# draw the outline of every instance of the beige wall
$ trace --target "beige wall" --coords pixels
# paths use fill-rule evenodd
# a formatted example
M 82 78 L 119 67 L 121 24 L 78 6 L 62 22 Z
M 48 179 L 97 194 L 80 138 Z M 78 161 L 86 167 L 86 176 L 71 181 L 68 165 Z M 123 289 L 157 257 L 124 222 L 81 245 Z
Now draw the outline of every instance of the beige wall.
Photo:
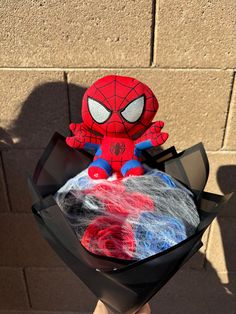
M 128 0 L 124 1 L 38 0 L 1 0 L 0 5 L 0 151 L 0 314 L 65 313 L 91 313 L 96 300 L 88 290 L 64 265 L 41 237 L 30 212 L 30 203 L 25 181 L 25 171 L 32 171 L 38 158 L 55 130 L 67 135 L 69 121 L 79 119 L 80 103 L 85 89 L 97 78 L 108 73 L 115 73 L 133 76 L 148 84 L 157 95 L 161 107 L 156 117 L 165 121 L 170 138 L 165 146 L 175 145 L 180 151 L 202 140 L 208 152 L 211 170 L 207 190 L 219 193 L 227 193 L 236 189 L 236 82 L 235 78 L 236 58 L 236 0 Z M 231 314 L 236 313 L 236 196 L 225 211 L 205 235 L 203 249 L 170 282 L 152 301 L 153 313 L 167 314 L 171 313 Z

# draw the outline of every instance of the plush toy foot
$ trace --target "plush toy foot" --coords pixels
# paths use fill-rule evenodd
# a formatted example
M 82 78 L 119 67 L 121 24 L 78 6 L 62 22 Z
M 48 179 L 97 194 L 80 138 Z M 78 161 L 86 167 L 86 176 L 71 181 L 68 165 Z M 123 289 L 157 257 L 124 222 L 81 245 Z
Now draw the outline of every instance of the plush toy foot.
M 144 170 L 141 164 L 138 160 L 130 160 L 124 164 L 121 169 L 121 172 L 124 177 L 130 176 L 133 175 L 142 175 L 144 172 Z
M 93 179 L 107 179 L 109 176 L 104 169 L 94 166 L 90 166 L 88 170 L 88 175 Z
M 144 169 L 141 167 L 135 167 L 137 168 L 133 168 L 129 170 L 125 173 L 125 177 L 132 176 L 132 175 L 136 176 L 143 175 L 144 173 Z
M 93 161 L 90 165 L 88 169 L 88 175 L 93 179 L 105 179 L 109 177 L 112 173 L 112 169 L 110 164 L 104 159 L 100 158 L 96 159 L 98 160 Z

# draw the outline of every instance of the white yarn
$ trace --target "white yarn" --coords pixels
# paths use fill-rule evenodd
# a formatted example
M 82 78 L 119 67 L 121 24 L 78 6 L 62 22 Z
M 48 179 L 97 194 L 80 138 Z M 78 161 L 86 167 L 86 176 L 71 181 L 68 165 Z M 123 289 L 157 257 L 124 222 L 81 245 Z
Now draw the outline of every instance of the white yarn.
M 55 196 L 55 200 L 59 206 L 80 240 L 81 240 L 87 227 L 99 216 L 109 217 L 120 224 L 122 230 L 120 232 L 125 234 L 128 225 L 132 227 L 133 232 L 135 236 L 135 251 L 130 249 L 129 245 L 122 247 L 124 254 L 133 259 L 141 259 L 157 253 L 174 245 L 192 235 L 195 231 L 200 221 L 192 193 L 176 180 L 164 173 L 155 169 L 148 169 L 144 175 L 140 176 L 131 176 L 118 181 L 115 174 L 107 180 L 94 180 L 89 177 L 86 169 L 73 178 L 67 181 L 65 185 L 59 189 Z M 119 213 L 119 209 L 124 210 L 128 213 L 124 215 Z M 97 254 L 104 255 L 102 248 L 101 251 L 96 251 Z M 111 247 L 111 257 L 118 252 L 113 252 Z M 117 209 L 115 211 L 111 211 L 107 208 Z M 122 235 L 114 235 L 114 238 Z

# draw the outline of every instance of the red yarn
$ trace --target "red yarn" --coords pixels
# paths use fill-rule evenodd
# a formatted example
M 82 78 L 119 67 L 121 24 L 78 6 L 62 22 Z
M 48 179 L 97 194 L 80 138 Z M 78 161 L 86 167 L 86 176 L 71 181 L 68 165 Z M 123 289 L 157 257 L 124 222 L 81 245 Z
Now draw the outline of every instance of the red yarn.
M 132 253 L 135 252 L 135 243 L 134 234 L 131 225 L 123 220 L 115 217 L 110 217 L 102 216 L 93 220 L 89 226 L 87 227 L 81 240 L 81 244 L 88 250 L 93 253 L 99 255 L 103 255 L 116 258 L 123 259 L 132 259 Z
M 135 241 L 133 231 L 131 225 L 124 220 L 128 216 L 138 216 L 143 211 L 154 211 L 154 202 L 150 196 L 135 192 L 126 191 L 126 187 L 121 180 L 117 180 L 107 183 L 100 183 L 84 191 L 85 194 L 93 195 L 104 204 L 105 209 L 112 216 L 101 216 L 93 220 L 86 229 L 80 243 L 89 251 L 95 254 L 102 255 L 124 259 L 132 259 L 132 254 L 135 250 Z M 117 202 L 117 198 L 123 201 L 120 203 Z
M 85 194 L 89 194 L 94 196 L 100 200 L 104 204 L 106 209 L 109 213 L 118 214 L 123 216 L 132 215 L 138 215 L 142 211 L 154 211 L 154 203 L 151 197 L 147 195 L 144 195 L 140 193 L 126 191 L 126 187 L 123 184 L 121 180 L 116 180 L 108 184 L 102 183 L 98 184 L 91 188 L 84 191 Z M 124 201 L 121 203 L 117 203 L 117 198 L 118 198 Z M 115 195 L 116 199 L 113 199 L 112 195 Z M 136 211 L 133 210 L 135 207 Z

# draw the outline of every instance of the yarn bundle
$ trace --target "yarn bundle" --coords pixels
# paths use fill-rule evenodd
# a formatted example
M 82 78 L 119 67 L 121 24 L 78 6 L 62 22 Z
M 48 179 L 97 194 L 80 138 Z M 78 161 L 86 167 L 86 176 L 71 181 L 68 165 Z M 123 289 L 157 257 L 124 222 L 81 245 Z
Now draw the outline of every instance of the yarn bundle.
M 183 241 L 194 233 L 199 223 L 199 216 L 194 202 L 193 195 L 190 191 L 177 181 L 165 173 L 155 169 L 148 169 L 144 175 L 140 176 L 132 176 L 124 178 L 118 178 L 115 174 L 107 180 L 94 180 L 89 177 L 87 170 L 85 170 L 67 182 L 55 195 L 55 199 L 77 236 L 83 247 L 92 253 L 99 255 L 128 260 L 140 260 L 161 252 Z

